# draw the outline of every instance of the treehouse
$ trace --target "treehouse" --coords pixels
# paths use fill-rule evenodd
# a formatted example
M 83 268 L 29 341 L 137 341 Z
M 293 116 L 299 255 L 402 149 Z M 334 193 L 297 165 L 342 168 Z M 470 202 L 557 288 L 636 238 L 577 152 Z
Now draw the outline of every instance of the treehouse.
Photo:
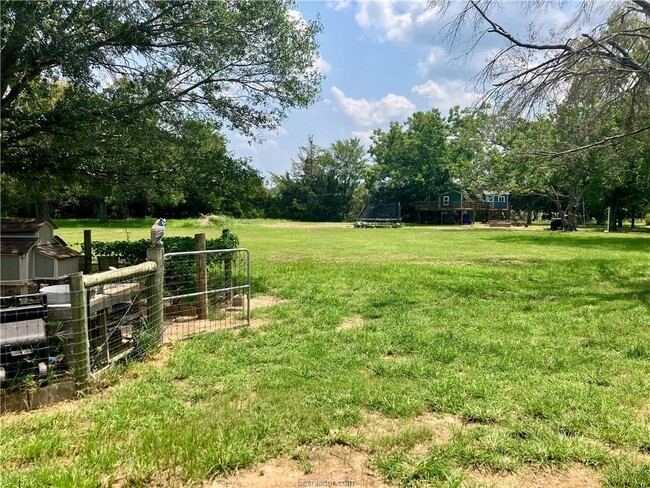
M 419 223 L 438 224 L 467 224 L 479 221 L 483 222 L 498 221 L 509 221 L 511 210 L 508 192 L 483 191 L 477 199 L 466 198 L 461 191 L 453 190 L 439 195 L 436 200 L 429 202 L 421 202 L 415 206 Z

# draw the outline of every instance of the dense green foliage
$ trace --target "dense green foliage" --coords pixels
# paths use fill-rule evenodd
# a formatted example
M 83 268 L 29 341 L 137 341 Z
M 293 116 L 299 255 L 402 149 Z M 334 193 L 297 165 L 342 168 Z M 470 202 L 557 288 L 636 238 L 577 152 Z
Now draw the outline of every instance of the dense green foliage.
M 109 256 L 118 257 L 124 264 L 129 265 L 137 264 L 146 261 L 147 257 L 147 249 L 152 245 L 149 239 L 140 239 L 133 241 L 94 241 L 92 244 L 93 255 L 98 256 Z M 163 241 L 164 248 L 166 253 L 179 252 L 187 252 L 196 250 L 196 245 L 194 237 L 177 237 L 165 237 Z M 234 233 L 223 233 L 219 238 L 206 239 L 206 249 L 233 249 L 239 247 L 239 239 Z
M 611 5 L 610 15 L 582 38 L 544 45 L 521 42 L 490 23 L 489 11 L 499 2 L 472 1 L 449 26 L 456 28 L 476 14 L 476 29 L 487 26 L 510 43 L 486 68 L 485 75 L 502 81 L 492 92 L 496 107 L 452 108 L 447 116 L 436 110 L 412 113 L 404 123 L 392 122 L 387 130 L 375 129 L 367 153 L 358 139 L 340 140 L 323 149 L 309 139 L 288 172 L 271 176 L 271 190 L 250 163 L 229 153 L 223 131 L 226 127 L 248 134 L 278 128 L 288 109 L 306 107 L 316 99 L 321 76 L 315 67 L 318 54 L 316 39 L 322 25 L 297 18 L 290 0 L 222 2 L 190 1 L 128 3 L 110 1 L 4 2 L 0 12 L 2 51 L 2 206 L 6 215 L 127 217 L 153 215 L 183 217 L 214 213 L 242 217 L 268 216 L 308 221 L 339 221 L 352 219 L 363 203 L 400 201 L 406 218 L 413 218 L 415 204 L 435 200 L 440 193 L 457 189 L 475 200 L 483 190 L 511 192 L 511 201 L 530 221 L 534 211 L 552 212 L 563 220 L 565 230 L 584 222 L 603 223 L 612 208 L 611 231 L 626 218 L 640 218 L 650 211 L 650 92 L 648 3 L 640 0 Z M 550 59 L 536 65 L 538 51 L 549 52 Z M 521 118 L 522 108 L 542 108 Z M 431 1 L 432 6 L 448 7 L 448 0 Z M 529 68 L 519 71 L 522 59 Z
M 2 127 L 2 180 L 10 211 L 46 215 L 67 205 L 85 216 L 96 206 L 99 216 L 144 215 L 163 209 L 186 213 L 207 212 L 253 213 L 263 188 L 261 177 L 246 163 L 226 154 L 224 138 L 215 134 L 225 126 L 250 135 L 256 130 L 277 128 L 288 109 L 309 106 L 318 94 L 321 75 L 314 66 L 317 58 L 315 35 L 321 30 L 319 22 L 305 22 L 292 16 L 292 2 L 283 0 L 223 2 L 201 1 L 147 2 L 83 1 L 43 2 L 5 1 L 0 12 L 2 53 L 1 119 Z
M 555 234 L 536 228 L 515 231 L 411 227 L 377 231 L 322 224 L 278 224 L 248 221 L 230 226 L 252 253 L 254 296 L 269 294 L 285 300 L 253 310 L 253 328 L 204 334 L 168 347 L 154 361 L 131 365 L 105 391 L 56 408 L 0 418 L 0 485 L 5 486 L 59 486 L 92 487 L 117 484 L 132 486 L 210 484 L 209 478 L 247 469 L 267 459 L 293 457 L 302 468 L 299 479 L 309 479 L 309 456 L 318 450 L 349 446 L 356 456 L 365 456 L 378 477 L 400 486 L 476 486 L 490 474 L 523 487 L 531 474 L 563 486 L 562 472 L 578 469 L 579 479 L 610 487 L 648 486 L 648 387 L 650 383 L 650 332 L 647 327 L 650 259 L 650 235 L 644 232 Z M 58 221 L 60 235 L 72 243 L 80 228 L 66 229 L 66 221 Z M 203 232 L 215 238 L 220 230 L 188 227 L 186 233 Z M 130 229 L 138 237 L 147 235 L 148 225 Z M 351 476 L 362 487 L 366 469 Z
M 367 163 L 364 149 L 359 139 L 338 140 L 326 149 L 318 147 L 310 136 L 307 146 L 301 147 L 298 160 L 293 163 L 291 171 L 281 175 L 272 175 L 274 189 L 271 195 L 271 208 L 270 215 L 297 220 L 312 221 L 341 221 L 350 218 L 354 205 L 355 193 L 359 187 L 365 172 Z

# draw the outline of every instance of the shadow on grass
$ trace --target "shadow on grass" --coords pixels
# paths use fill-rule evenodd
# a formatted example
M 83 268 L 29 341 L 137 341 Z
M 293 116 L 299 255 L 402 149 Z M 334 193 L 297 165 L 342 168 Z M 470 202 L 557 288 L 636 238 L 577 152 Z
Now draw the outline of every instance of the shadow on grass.
M 77 228 L 82 229 L 95 229 L 100 228 L 119 229 L 123 229 L 127 228 L 132 229 L 141 229 L 150 227 L 153 223 L 155 219 L 151 218 L 147 218 L 143 219 L 111 220 L 105 222 L 101 222 L 97 219 L 53 219 L 53 221 L 59 228 L 73 229 Z
M 586 234 L 574 233 L 552 233 L 537 233 L 533 234 L 519 233 L 507 233 L 491 234 L 487 233 L 481 237 L 482 240 L 519 244 L 527 246 L 534 245 L 541 245 L 560 248 L 580 248 L 599 249 L 612 251 L 639 252 L 645 251 L 650 253 L 650 239 L 647 237 L 636 236 L 634 232 L 625 234 L 625 238 L 617 238 L 617 234 L 607 234 L 603 233 L 602 235 L 591 233 Z

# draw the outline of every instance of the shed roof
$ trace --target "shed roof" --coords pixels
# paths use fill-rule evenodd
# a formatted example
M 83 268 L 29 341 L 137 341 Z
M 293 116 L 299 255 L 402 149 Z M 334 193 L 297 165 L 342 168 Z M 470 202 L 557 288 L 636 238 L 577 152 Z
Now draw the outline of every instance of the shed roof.
M 58 228 L 51 220 L 47 219 L 23 218 L 18 218 L 14 219 L 0 219 L 0 232 L 4 233 L 23 232 L 34 232 L 41 228 L 42 226 L 47 224 L 54 229 Z
M 77 258 L 83 256 L 79 252 L 64 246 L 57 244 L 48 244 L 44 245 L 36 246 L 33 250 L 48 257 L 58 259 Z
M 29 252 L 30 249 L 38 242 L 38 238 L 10 237 L 2 237 L 0 240 L 0 254 L 7 255 L 23 255 Z

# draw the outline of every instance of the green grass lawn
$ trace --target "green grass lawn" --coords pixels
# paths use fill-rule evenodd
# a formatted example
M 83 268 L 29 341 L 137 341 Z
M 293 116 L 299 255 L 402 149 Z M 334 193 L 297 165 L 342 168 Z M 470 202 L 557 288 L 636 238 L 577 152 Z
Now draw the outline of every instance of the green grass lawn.
M 204 231 L 213 238 L 227 225 L 252 252 L 254 294 L 272 295 L 287 300 L 253 313 L 268 324 L 256 329 L 202 335 L 179 343 L 153 361 L 131 364 L 103 391 L 66 406 L 33 413 L 5 415 L 1 420 L 0 486 L 109 486 L 118 478 L 128 486 L 151 486 L 166 478 L 168 484 L 187 485 L 280 456 L 299 456 L 309 446 L 343 444 L 365 450 L 381 476 L 395 485 L 470 486 L 472 470 L 512 471 L 581 465 L 595 471 L 606 486 L 635 487 L 650 486 L 650 233 L 605 234 L 594 230 L 564 233 L 517 229 L 407 227 L 399 229 L 354 229 L 349 226 L 230 220 L 199 228 L 196 221 L 169 222 L 168 235 L 189 235 Z M 461 426 L 446 443 L 435 442 L 431 431 L 409 429 L 373 444 L 353 433 L 370 415 L 413 421 L 427 412 L 457 418 Z M 152 221 L 133 221 L 93 230 L 94 239 L 146 238 Z M 71 244 L 81 242 L 89 221 L 57 221 L 59 235 Z M 340 329 L 351 318 L 357 326 Z

